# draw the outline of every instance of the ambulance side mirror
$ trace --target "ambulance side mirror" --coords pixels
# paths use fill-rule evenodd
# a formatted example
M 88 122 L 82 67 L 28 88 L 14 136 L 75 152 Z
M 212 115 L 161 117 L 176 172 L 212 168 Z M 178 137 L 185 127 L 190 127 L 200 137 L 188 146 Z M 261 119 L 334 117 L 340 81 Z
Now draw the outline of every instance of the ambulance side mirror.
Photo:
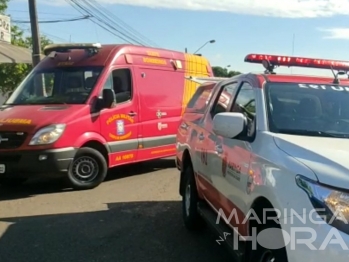
M 214 133 L 220 136 L 233 139 L 240 135 L 245 134 L 247 130 L 247 120 L 245 116 L 241 113 L 235 113 L 228 112 L 224 113 L 218 113 L 218 114 L 214 116 L 213 123 L 213 129 Z
M 113 104 L 115 101 L 115 95 L 113 90 L 111 89 L 104 89 L 102 94 L 101 105 L 102 108 L 101 109 L 107 108 L 111 108 Z

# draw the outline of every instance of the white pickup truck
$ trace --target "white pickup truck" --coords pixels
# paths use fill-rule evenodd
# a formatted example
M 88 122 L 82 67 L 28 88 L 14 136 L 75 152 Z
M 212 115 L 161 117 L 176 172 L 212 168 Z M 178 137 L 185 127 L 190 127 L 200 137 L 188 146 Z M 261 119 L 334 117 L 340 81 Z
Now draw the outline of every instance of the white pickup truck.
M 349 256 L 349 80 L 340 76 L 349 71 L 349 62 L 333 61 L 307 58 L 252 54 L 245 57 L 246 62 L 263 64 L 266 71 L 260 74 L 242 74 L 226 80 L 206 79 L 191 79 L 202 84 L 187 106 L 177 133 L 176 163 L 180 173 L 179 193 L 182 197 L 183 217 L 186 227 L 191 230 L 199 230 L 205 225 L 209 225 L 219 233 L 217 242 L 226 244 L 235 256 L 235 261 L 262 262 L 303 262 L 307 261 L 326 262 L 348 262 Z M 333 71 L 335 78 L 275 74 L 274 70 L 276 66 L 295 66 L 328 69 Z

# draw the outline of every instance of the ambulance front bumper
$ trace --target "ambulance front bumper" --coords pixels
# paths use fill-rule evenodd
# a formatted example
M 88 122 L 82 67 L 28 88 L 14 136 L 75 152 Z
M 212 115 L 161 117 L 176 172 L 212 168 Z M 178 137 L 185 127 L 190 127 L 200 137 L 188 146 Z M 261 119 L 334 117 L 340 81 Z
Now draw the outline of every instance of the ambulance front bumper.
M 76 153 L 78 149 L 72 148 L 60 148 L 62 149 L 40 150 L 12 151 L 6 151 L 0 152 L 0 177 L 13 177 L 17 176 L 24 177 L 30 177 L 39 175 L 50 176 L 56 176 L 63 175 L 67 172 L 70 165 L 73 160 Z

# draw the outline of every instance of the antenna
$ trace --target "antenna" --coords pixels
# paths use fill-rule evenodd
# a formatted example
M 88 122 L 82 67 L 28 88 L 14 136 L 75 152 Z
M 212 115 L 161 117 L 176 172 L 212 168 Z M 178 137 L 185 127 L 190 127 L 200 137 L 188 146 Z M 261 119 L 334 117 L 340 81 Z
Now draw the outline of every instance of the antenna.
M 294 56 L 295 44 L 295 33 L 293 33 L 292 44 L 292 52 L 291 56 Z M 291 66 L 291 74 L 293 74 L 293 69 Z
M 339 70 L 336 74 L 333 68 L 333 66 L 331 66 L 331 70 L 334 77 L 333 84 L 340 84 L 340 81 L 338 77 L 340 75 L 344 75 L 348 73 L 345 71 Z
M 292 47 L 292 56 L 294 56 L 295 44 L 295 34 L 293 34 Z

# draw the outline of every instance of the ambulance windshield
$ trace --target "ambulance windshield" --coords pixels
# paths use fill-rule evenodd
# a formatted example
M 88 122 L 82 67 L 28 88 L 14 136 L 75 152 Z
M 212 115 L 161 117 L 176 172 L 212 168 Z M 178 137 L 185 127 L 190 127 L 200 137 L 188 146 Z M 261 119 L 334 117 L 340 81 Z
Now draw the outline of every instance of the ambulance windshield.
M 311 84 L 307 83 L 269 83 L 266 87 L 266 99 L 268 107 L 269 128 L 272 132 L 299 135 L 312 136 L 335 137 L 349 137 L 349 86 Z
M 24 79 L 20 85 L 9 98 L 5 104 L 16 105 L 28 105 L 61 104 L 81 104 L 85 103 L 94 87 L 97 80 L 103 68 L 104 67 L 65 67 L 63 68 L 51 68 L 40 70 L 34 70 Z

